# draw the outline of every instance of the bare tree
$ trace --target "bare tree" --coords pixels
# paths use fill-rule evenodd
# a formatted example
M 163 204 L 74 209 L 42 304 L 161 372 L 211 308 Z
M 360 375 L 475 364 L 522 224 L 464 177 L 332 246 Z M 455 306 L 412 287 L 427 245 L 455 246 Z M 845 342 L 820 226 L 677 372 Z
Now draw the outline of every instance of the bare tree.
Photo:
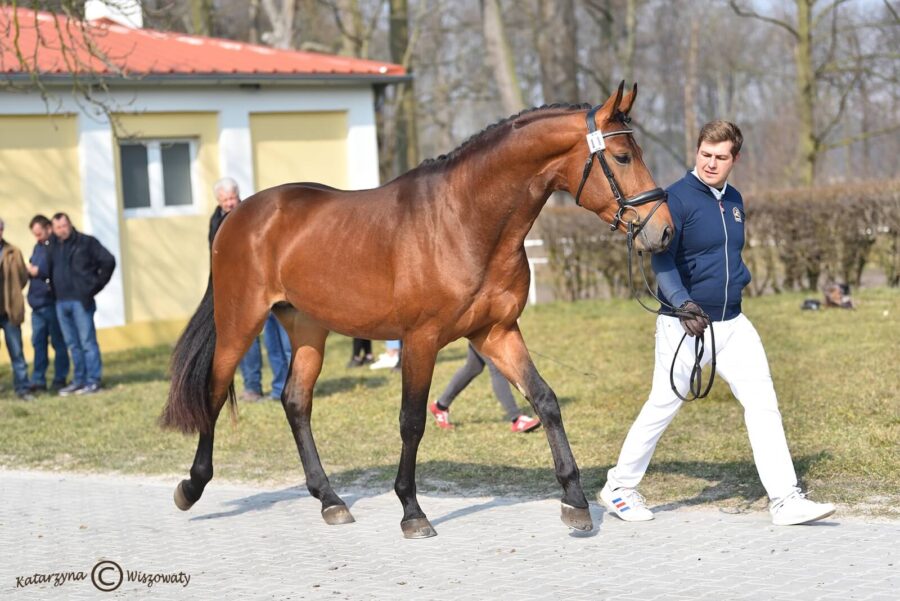
M 395 131 L 397 169 L 399 173 L 405 172 L 418 163 L 418 145 L 416 104 L 414 82 L 410 82 L 399 85 L 395 91 L 398 97 L 396 102 Z M 390 0 L 390 42 L 391 58 L 393 62 L 404 65 L 410 73 L 410 44 L 408 0 Z
M 268 45 L 278 48 L 294 48 L 296 0 L 261 0 L 261 4 L 272 27 L 271 31 L 262 34 L 261 39 Z
M 823 153 L 831 149 L 850 144 L 864 138 L 896 131 L 900 124 L 894 123 L 882 128 L 830 142 L 829 136 L 840 122 L 846 108 L 850 94 L 859 84 L 873 60 L 885 57 L 877 52 L 852 55 L 845 52 L 848 48 L 840 43 L 839 10 L 847 0 L 832 0 L 822 3 L 818 0 L 794 0 L 796 15 L 779 17 L 761 13 L 747 7 L 738 0 L 729 0 L 730 5 L 738 16 L 754 19 L 778 28 L 788 34 L 793 49 L 796 83 L 795 99 L 799 123 L 798 142 L 800 181 L 803 185 L 812 185 L 816 175 L 816 167 Z M 822 92 L 824 87 L 829 87 L 837 96 L 831 107 L 822 101 L 832 100 Z M 894 61 L 900 59 L 900 55 L 887 56 Z
M 525 108 L 525 103 L 516 72 L 514 59 L 511 52 L 498 0 L 481 0 L 482 16 L 482 25 L 488 62 L 492 67 L 504 111 L 509 114 L 516 113 Z
M 580 101 L 577 74 L 577 28 L 575 20 L 574 0 L 539 0 L 540 18 L 537 29 L 537 44 L 540 63 L 541 85 L 544 103 L 564 102 L 573 103 Z

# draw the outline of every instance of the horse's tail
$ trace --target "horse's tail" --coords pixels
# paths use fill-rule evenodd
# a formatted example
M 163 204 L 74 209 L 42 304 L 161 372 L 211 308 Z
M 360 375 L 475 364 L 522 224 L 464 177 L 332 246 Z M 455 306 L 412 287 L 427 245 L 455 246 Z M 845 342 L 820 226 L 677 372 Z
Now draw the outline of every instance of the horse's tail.
M 171 380 L 167 403 L 159 419 L 160 425 L 165 428 L 178 430 L 186 434 L 198 432 L 203 433 L 211 432 L 213 424 L 211 389 L 211 377 L 216 340 L 212 283 L 211 278 L 206 292 L 198 308 L 180 337 L 173 351 L 170 368 Z M 233 382 L 227 394 L 233 416 L 235 412 L 235 398 Z

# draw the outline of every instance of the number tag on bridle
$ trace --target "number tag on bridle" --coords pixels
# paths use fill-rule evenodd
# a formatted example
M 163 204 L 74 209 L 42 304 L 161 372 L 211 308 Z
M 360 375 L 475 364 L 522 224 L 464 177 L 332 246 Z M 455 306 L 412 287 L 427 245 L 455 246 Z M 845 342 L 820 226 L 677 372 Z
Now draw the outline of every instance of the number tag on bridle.
M 599 130 L 588 133 L 586 137 L 591 153 L 595 153 L 605 149 L 605 142 L 602 131 Z

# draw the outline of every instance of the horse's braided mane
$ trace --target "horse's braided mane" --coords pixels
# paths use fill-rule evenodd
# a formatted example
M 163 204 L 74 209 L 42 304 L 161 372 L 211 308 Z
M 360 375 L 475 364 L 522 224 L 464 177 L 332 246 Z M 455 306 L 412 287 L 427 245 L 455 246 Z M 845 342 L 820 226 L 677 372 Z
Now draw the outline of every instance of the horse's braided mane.
M 554 110 L 581 110 L 590 109 L 591 105 L 586 103 L 582 104 L 555 103 L 548 105 L 544 105 L 527 109 L 488 126 L 479 132 L 471 136 L 449 153 L 440 155 L 435 158 L 425 159 L 420 165 L 432 165 L 448 161 L 457 157 L 464 151 L 477 146 L 481 142 L 500 127 L 511 124 L 516 120 L 526 115 L 532 115 L 539 116 L 538 113 Z

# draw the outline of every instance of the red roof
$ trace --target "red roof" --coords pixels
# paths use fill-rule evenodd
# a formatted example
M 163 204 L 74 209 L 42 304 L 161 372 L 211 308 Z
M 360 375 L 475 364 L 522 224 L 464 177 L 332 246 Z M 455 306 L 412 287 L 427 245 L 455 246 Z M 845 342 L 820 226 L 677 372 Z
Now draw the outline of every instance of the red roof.
M 129 28 L 104 19 L 88 22 L 68 18 L 63 15 L 2 6 L 0 10 L 0 73 L 13 74 L 24 72 L 12 41 L 18 35 L 18 48 L 30 69 L 36 68 L 41 74 L 67 76 L 74 74 L 113 77 L 124 75 L 136 77 L 158 76 L 220 76 L 290 78 L 359 76 L 363 79 L 377 77 L 389 79 L 406 73 L 402 66 L 391 63 L 309 52 L 279 49 L 229 40 L 170 32 Z M 93 45 L 99 52 L 89 50 Z

